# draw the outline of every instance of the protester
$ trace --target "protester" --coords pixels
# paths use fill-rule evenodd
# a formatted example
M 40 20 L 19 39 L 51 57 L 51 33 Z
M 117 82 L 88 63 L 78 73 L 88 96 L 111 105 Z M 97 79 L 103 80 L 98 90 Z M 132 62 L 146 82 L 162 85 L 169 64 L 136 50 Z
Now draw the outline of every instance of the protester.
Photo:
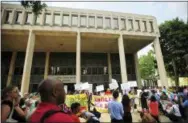
M 113 100 L 108 103 L 108 112 L 110 113 L 111 121 L 112 123 L 123 122 L 123 114 L 124 116 L 123 106 L 119 101 L 118 103 L 119 92 L 118 91 L 114 91 L 113 94 Z
M 130 100 L 128 96 L 129 95 L 124 94 L 126 95 L 123 95 L 122 100 L 122 102 L 124 113 L 123 119 L 124 123 L 132 123 L 132 119 L 131 110 Z
M 37 108 L 31 116 L 29 120 L 29 122 L 33 123 L 36 122 L 46 122 L 44 123 L 51 122 L 74 122 L 71 117 L 71 116 L 61 111 L 61 108 L 57 106 L 65 102 L 65 92 L 63 87 L 63 83 L 60 80 L 46 79 L 39 84 L 38 89 L 38 90 L 40 94 L 41 102 L 38 106 Z M 49 115 L 50 114 L 52 115 Z
M 143 88 L 142 90 L 141 97 L 141 103 L 142 111 L 147 111 L 148 109 L 147 100 L 148 96 L 148 92 Z
M 20 107 L 19 105 L 20 101 L 19 91 L 17 87 L 15 86 L 10 86 L 6 87 L 3 91 L 2 95 L 1 110 L 1 121 L 4 122 L 25 122 L 25 118 L 24 120 L 26 114 L 25 113 Z
M 76 103 L 72 103 L 71 105 L 71 109 L 72 113 L 71 116 L 74 122 L 76 123 L 80 123 L 80 120 L 78 116 L 77 115 L 80 111 L 80 103 L 74 102 Z
M 152 96 L 151 96 L 149 104 L 149 111 L 152 117 L 154 117 L 157 122 L 160 123 L 159 118 L 159 106 L 157 105 L 159 105 L 154 95 Z
M 181 120 L 181 115 L 178 104 L 177 103 L 174 99 L 173 102 L 168 104 L 166 107 L 166 111 L 165 109 L 166 113 L 165 115 L 172 121 L 175 122 L 180 122 Z
M 149 113 L 145 112 L 140 112 L 141 122 L 144 123 L 156 123 L 157 122 Z

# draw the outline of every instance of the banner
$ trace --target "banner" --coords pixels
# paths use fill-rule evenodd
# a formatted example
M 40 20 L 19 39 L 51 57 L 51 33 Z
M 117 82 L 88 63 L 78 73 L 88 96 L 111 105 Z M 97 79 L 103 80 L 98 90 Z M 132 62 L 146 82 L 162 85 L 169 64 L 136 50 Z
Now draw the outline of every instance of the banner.
M 88 101 L 87 96 L 86 94 L 78 94 L 74 95 L 66 95 L 66 99 L 65 102 L 68 107 L 71 107 L 71 104 L 76 102 L 80 103 L 81 107 L 85 109 L 87 109 L 88 105 Z
M 108 103 L 113 100 L 113 99 L 112 95 L 107 95 L 101 96 L 93 95 L 92 98 L 92 102 L 95 106 L 95 107 L 97 110 L 98 111 L 101 113 L 108 113 Z M 120 101 L 121 97 L 119 97 L 118 100 L 119 103 L 121 100 Z

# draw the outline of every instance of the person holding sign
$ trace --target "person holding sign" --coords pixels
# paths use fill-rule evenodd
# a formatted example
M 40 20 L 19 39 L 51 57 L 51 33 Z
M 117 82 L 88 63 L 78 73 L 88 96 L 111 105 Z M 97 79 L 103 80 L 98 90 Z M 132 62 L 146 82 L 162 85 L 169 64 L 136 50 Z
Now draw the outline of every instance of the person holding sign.
M 108 110 L 110 114 L 111 120 L 112 123 L 122 123 L 123 121 L 123 116 L 124 114 L 123 107 L 122 103 L 118 102 L 119 92 L 118 91 L 114 91 L 113 94 L 113 100 L 109 102 L 108 106 Z

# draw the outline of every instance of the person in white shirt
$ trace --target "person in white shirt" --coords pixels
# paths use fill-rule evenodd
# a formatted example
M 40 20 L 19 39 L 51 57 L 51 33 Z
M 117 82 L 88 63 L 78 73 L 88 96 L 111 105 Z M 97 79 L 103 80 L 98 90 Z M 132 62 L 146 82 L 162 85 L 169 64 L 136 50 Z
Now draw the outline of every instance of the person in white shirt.
M 181 120 L 181 114 L 179 109 L 179 105 L 177 104 L 175 100 L 172 101 L 174 102 L 167 104 L 166 108 L 165 112 L 166 110 L 166 114 L 165 114 L 171 121 L 176 122 L 180 122 Z

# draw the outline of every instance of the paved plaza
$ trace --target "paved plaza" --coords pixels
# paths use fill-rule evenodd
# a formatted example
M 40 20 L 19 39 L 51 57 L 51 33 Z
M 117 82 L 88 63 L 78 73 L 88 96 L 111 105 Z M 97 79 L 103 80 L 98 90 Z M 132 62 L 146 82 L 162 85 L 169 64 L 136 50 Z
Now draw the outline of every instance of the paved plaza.
M 103 122 L 110 122 L 110 115 L 107 113 L 102 113 L 101 116 L 100 121 Z M 140 122 L 141 121 L 139 113 L 136 111 L 132 113 L 132 116 L 133 122 Z M 169 122 L 167 123 L 171 122 L 166 116 L 162 115 L 160 115 L 160 121 L 163 122 Z M 80 117 L 81 121 L 81 122 L 85 122 L 85 120 L 81 118 Z

